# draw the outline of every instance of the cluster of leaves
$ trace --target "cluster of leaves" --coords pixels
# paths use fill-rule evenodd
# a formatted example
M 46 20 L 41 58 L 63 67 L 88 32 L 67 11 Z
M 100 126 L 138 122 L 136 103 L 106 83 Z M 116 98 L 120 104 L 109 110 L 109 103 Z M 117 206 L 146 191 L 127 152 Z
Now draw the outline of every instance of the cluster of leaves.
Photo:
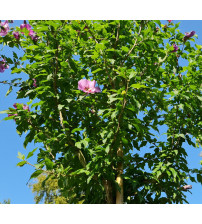
M 201 171 L 189 169 L 186 158 L 188 154 L 182 143 L 187 142 L 190 146 L 198 147 L 201 140 L 201 84 L 202 46 L 191 47 L 190 40 L 185 41 L 178 28 L 179 24 L 170 23 L 165 26 L 159 21 L 28 21 L 39 38 L 35 43 L 28 35 L 16 41 L 11 33 L 0 39 L 1 42 L 11 47 L 16 47 L 24 49 L 24 55 L 18 58 L 17 54 L 13 53 L 13 58 L 5 58 L 12 67 L 12 73 L 26 72 L 29 78 L 19 84 L 20 88 L 17 94 L 17 99 L 30 98 L 31 111 L 22 111 L 15 119 L 18 133 L 28 132 L 24 142 L 24 146 L 33 141 L 44 145 L 39 150 L 37 157 L 36 171 L 30 177 L 35 178 L 43 172 L 47 172 L 47 178 L 56 178 L 62 195 L 67 199 L 67 203 L 115 203 L 117 190 L 121 191 L 116 179 L 120 172 L 120 162 L 123 167 L 121 175 L 123 179 L 124 203 L 181 203 L 186 202 L 186 195 L 179 189 L 186 184 L 188 176 L 194 182 L 196 172 L 198 181 L 202 183 Z M 103 91 L 100 93 L 86 95 L 78 89 L 78 81 L 83 78 L 96 80 Z M 158 140 L 156 133 L 160 133 L 161 125 L 167 125 L 167 141 Z M 30 163 L 26 160 L 34 154 L 34 149 L 25 159 L 25 155 L 20 154 L 21 162 L 17 165 L 22 166 Z M 185 59 L 188 65 L 182 67 L 178 61 L 179 57 Z M 178 52 L 172 52 L 174 43 L 179 46 Z M 122 155 L 116 155 L 121 147 Z M 33 87 L 34 79 L 37 86 Z M 37 98 L 37 103 L 32 103 Z M 12 116 L 5 119 L 13 119 Z
M 29 185 L 35 195 L 34 199 L 35 199 L 36 204 L 42 203 L 47 204 L 67 204 L 68 200 L 65 197 L 61 196 L 58 185 L 58 181 L 57 179 L 49 178 L 46 182 L 47 175 L 45 174 L 41 174 L 36 178 L 36 182 L 34 182 Z

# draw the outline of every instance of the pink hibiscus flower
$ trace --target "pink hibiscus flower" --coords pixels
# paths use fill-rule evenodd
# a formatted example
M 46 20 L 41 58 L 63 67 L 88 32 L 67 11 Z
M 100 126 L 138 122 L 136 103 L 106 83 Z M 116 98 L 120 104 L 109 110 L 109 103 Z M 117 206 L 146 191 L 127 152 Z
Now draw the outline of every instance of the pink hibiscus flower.
M 38 39 L 38 35 L 37 37 L 36 32 L 33 31 L 30 24 L 27 24 L 25 23 L 20 25 L 20 29 L 22 29 L 26 28 L 29 32 L 29 34 L 28 34 L 31 38 L 33 41 L 37 41 Z M 22 34 L 24 34 L 23 31 Z
M 0 36 L 4 36 L 8 33 L 9 29 L 9 25 L 7 19 L 5 22 L 1 22 L 0 25 Z
M 175 48 L 174 49 L 172 52 L 176 52 L 179 48 L 176 44 L 171 45 Z
M 82 92 L 90 93 L 101 92 L 100 88 L 99 87 L 95 87 L 96 83 L 96 81 L 94 80 L 92 81 L 84 79 L 81 79 L 78 83 L 78 89 L 84 91 Z
M 21 103 L 22 106 L 23 104 L 23 110 L 27 110 L 30 111 L 29 106 Z M 16 110 L 17 108 L 17 104 L 18 104 L 20 103 L 17 103 L 13 104 L 13 106 Z
M 184 190 L 192 189 L 192 185 L 186 185 L 184 186 L 183 187 Z
M 31 25 L 29 24 L 21 24 L 20 27 L 20 29 L 22 29 L 26 28 L 27 30 L 31 30 Z
M 13 32 L 13 37 L 14 35 L 15 39 L 19 40 L 20 36 L 19 32 Z
M 35 82 L 33 82 L 33 87 L 37 87 L 36 80 L 37 79 L 31 79 Z
M 184 41 L 185 41 L 194 36 L 195 35 L 195 31 L 190 31 L 192 32 L 185 32 Z
M 1 62 L 0 60 L 0 71 L 2 74 L 5 70 L 6 69 L 10 68 L 9 67 L 6 63 L 6 61 L 4 58 Z

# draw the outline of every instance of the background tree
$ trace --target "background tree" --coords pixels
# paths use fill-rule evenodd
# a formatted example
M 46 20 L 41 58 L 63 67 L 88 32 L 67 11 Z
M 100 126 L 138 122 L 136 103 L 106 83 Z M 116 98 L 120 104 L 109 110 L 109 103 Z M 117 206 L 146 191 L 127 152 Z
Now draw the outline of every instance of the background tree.
M 41 203 L 48 204 L 67 204 L 68 200 L 65 197 L 61 196 L 61 194 L 58 185 L 58 181 L 59 180 L 50 178 L 45 181 L 48 175 L 42 174 L 36 178 L 34 182 L 30 183 L 29 186 L 32 190 L 32 191 L 35 195 L 34 199 L 36 203 L 37 204 L 41 202 Z
M 3 203 L 0 202 L 0 204 L 7 204 L 11 204 L 11 200 L 9 198 L 8 200 L 4 200 Z
M 29 24 L 23 24 L 12 33 L 5 24 L 0 42 L 11 47 L 23 48 L 24 54 L 21 58 L 13 52 L 13 59 L 2 55 L 1 68 L 3 72 L 8 66 L 12 66 L 12 73 L 25 72 L 29 78 L 25 81 L 14 79 L 10 82 L 3 82 L 10 85 L 9 93 L 13 86 L 19 86 L 18 98 L 29 98 L 28 105 L 14 104 L 14 108 L 5 111 L 9 116 L 4 120 L 15 119 L 18 134 L 28 132 L 24 142 L 24 146 L 33 141 L 42 145 L 39 149 L 37 156 L 37 164 L 33 165 L 28 160 L 37 149 L 35 149 L 26 156 L 20 153 L 19 157 L 22 161 L 18 163 L 19 167 L 28 163 L 37 169 L 31 176 L 32 179 L 45 172 L 48 178 L 57 178 L 61 194 L 68 199 L 68 203 L 129 203 L 180 203 L 187 202 L 183 186 L 187 184 L 187 178 L 194 182 L 197 173 L 197 181 L 202 182 L 201 171 L 196 169 L 190 169 L 186 159 L 187 155 L 184 142 L 198 148 L 201 141 L 201 75 L 202 45 L 191 46 L 190 41 L 194 39 L 195 32 L 183 34 L 178 30 L 179 24 L 174 24 L 170 20 L 166 25 L 162 25 L 160 21 L 29 21 Z M 166 127 L 166 138 L 159 138 L 162 124 Z M 187 65 L 182 67 L 178 59 L 186 59 Z M 38 103 L 32 102 L 37 99 Z

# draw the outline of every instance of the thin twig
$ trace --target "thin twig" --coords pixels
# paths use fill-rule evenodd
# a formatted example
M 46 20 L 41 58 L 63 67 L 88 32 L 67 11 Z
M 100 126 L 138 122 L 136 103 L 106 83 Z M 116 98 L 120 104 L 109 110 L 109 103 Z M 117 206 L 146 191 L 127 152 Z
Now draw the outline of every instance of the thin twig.
M 121 67 L 127 59 L 128 57 L 131 53 L 137 44 L 137 37 L 134 44 L 125 57 L 122 63 L 121 62 Z M 139 28 L 138 36 L 139 36 L 141 32 L 142 27 L 140 24 L 140 30 Z

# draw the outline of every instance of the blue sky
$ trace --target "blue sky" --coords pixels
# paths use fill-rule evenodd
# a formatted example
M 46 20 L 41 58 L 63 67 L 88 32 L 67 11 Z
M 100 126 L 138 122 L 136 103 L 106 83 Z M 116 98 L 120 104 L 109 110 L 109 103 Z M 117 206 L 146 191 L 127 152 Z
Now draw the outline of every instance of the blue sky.
M 26 184 L 30 176 L 34 170 L 34 168 L 27 165 L 21 168 L 15 165 L 20 161 L 17 157 L 18 150 L 19 151 L 24 154 L 26 154 L 31 150 L 38 147 L 32 143 L 27 145 L 27 149 L 24 149 L 23 144 L 24 136 L 20 137 L 19 136 L 16 131 L 16 126 L 13 120 L 6 121 L 2 121 L 3 118 L 8 115 L 0 114 L 0 155 L 1 153 L 0 162 L 0 203 L 5 199 L 11 199 L 12 204 L 34 204 L 34 196 L 32 193 L 30 188 Z M 202 44 L 202 21 L 186 20 L 178 21 L 180 20 L 175 20 L 174 23 L 182 22 L 181 23 L 179 28 L 182 33 L 189 32 L 194 30 L 198 36 L 198 39 L 195 38 L 197 44 Z M 29 102 L 26 99 L 22 100 L 16 100 L 16 95 L 13 91 L 7 98 L 5 95 L 9 86 L 0 84 L 0 111 L 4 110 L 12 106 L 15 102 L 24 103 Z M 200 163 L 201 157 L 199 157 L 200 149 L 195 149 L 189 145 L 185 145 L 188 155 L 188 160 L 190 167 L 195 168 L 200 168 Z M 191 191 L 193 194 L 187 193 L 187 199 L 190 204 L 202 204 L 202 186 L 199 184 L 192 183 L 193 187 Z M 20 75 L 11 74 L 10 68 L 3 73 L 0 73 L 0 82 L 9 77 L 8 79 L 17 77 Z M 8 55 L 8 56 L 12 54 L 12 50 L 4 47 L 2 54 Z M 15 21 L 11 26 L 20 26 L 24 21 Z M 37 157 L 30 158 L 30 163 L 35 163 Z M 26 74 L 22 74 L 21 77 L 26 79 Z

